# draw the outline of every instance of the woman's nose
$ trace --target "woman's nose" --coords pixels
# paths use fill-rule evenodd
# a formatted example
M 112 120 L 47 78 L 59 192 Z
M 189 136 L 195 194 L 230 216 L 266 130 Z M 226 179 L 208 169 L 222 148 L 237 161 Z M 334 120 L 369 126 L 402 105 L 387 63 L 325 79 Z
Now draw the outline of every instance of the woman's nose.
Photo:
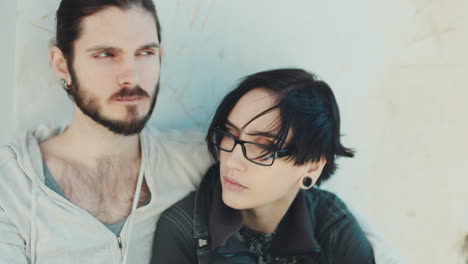
M 244 156 L 243 152 L 243 148 L 241 144 L 236 144 L 236 145 L 232 151 L 233 152 L 227 152 L 223 151 L 224 153 L 223 152 L 224 160 L 222 157 L 221 161 L 226 163 L 225 165 L 229 168 L 239 170 L 243 170 L 245 167 L 245 162 L 247 161 Z

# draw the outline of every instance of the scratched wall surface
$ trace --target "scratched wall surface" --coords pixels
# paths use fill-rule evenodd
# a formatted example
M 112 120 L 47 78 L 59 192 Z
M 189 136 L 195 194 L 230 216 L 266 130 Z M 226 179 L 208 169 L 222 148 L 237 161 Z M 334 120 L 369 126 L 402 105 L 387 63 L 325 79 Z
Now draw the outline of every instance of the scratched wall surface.
M 343 142 L 359 151 L 356 159 L 340 161 L 341 169 L 326 187 L 337 192 L 378 226 L 387 239 L 412 263 L 464 263 L 462 248 L 468 228 L 468 139 L 466 76 L 468 72 L 468 3 L 464 0 L 360 0 L 352 1 L 282 0 L 230 1 L 208 0 L 155 0 L 163 27 L 163 43 L 165 50 L 161 80 L 161 93 L 150 125 L 162 128 L 205 128 L 219 100 L 242 76 L 259 70 L 288 66 L 302 67 L 316 73 L 333 87 L 342 111 Z M 2 43 L 2 54 L 12 59 L 9 64 L 2 62 L 2 79 L 13 86 L 3 86 L 0 113 L 2 126 L 1 143 L 8 141 L 11 135 L 43 122 L 70 120 L 72 107 L 50 70 L 47 51 L 53 35 L 54 12 L 59 0 L 16 0 L 16 14 L 12 0 L 9 5 L 2 3 L 1 10 L 11 9 L 10 16 L 2 16 L 1 20 L 9 19 L 8 26 L 1 22 L 15 41 Z
M 14 122 L 13 104 L 14 88 L 14 77 L 13 79 L 15 58 L 14 53 L 16 29 L 15 25 L 16 17 L 16 1 L 2 1 L 0 4 L 0 15 L 1 19 L 0 28 L 1 35 L 0 48 L 0 58 L 2 58 L 0 65 L 0 78 L 2 81 L 0 87 L 0 145 L 4 144 L 12 137 Z

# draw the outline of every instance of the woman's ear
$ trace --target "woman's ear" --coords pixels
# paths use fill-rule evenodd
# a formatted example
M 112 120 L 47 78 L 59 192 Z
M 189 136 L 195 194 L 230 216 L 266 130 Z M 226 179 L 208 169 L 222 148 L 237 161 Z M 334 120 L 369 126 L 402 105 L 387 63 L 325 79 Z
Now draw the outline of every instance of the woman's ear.
M 326 161 L 325 157 L 322 156 L 319 161 L 310 162 L 307 169 L 306 174 L 306 176 L 308 176 L 312 178 L 314 182 L 314 184 L 318 180 L 327 161 Z
M 66 59 L 63 54 L 61 50 L 56 46 L 52 46 L 50 50 L 49 55 L 50 62 L 53 70 L 59 79 L 63 80 L 65 81 L 67 85 L 71 85 L 71 78 Z
M 305 166 L 305 170 L 302 175 L 299 179 L 299 185 L 301 189 L 306 190 L 312 188 L 318 180 L 326 163 L 326 159 L 322 156 L 319 161 L 311 161 L 304 165 Z

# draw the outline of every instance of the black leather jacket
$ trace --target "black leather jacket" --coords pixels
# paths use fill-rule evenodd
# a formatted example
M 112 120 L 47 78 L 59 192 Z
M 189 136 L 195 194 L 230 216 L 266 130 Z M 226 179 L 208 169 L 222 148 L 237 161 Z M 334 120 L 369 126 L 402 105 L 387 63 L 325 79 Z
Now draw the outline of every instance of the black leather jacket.
M 194 263 L 207 264 L 232 264 L 236 263 L 251 264 L 257 263 L 256 257 L 250 253 L 234 235 L 242 226 L 242 221 L 239 212 L 224 205 L 220 196 L 219 169 L 217 164 L 209 169 L 201 183 L 198 191 L 192 193 L 163 213 L 158 222 L 156 230 L 153 248 L 152 264 L 190 264 Z M 309 190 L 300 192 L 277 228 L 276 235 L 270 247 L 271 254 L 280 257 L 295 256 L 298 264 L 375 264 L 372 248 L 355 219 L 347 209 L 344 203 L 332 193 L 313 188 Z

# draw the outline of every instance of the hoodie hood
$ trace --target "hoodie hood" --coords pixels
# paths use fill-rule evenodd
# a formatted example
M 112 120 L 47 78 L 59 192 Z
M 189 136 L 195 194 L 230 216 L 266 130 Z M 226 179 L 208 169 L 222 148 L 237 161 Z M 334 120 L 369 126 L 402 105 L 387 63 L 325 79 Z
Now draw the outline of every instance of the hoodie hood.
M 26 134 L 16 139 L 12 144 L 8 145 L 16 155 L 18 160 L 19 165 L 24 171 L 28 177 L 39 177 L 39 180 L 43 182 L 44 181 L 43 166 L 43 159 L 38 157 L 42 157 L 41 152 L 39 146 L 40 143 L 48 139 L 63 133 L 67 126 L 65 125 L 59 126 L 45 125 L 41 125 L 36 128 L 27 132 Z

